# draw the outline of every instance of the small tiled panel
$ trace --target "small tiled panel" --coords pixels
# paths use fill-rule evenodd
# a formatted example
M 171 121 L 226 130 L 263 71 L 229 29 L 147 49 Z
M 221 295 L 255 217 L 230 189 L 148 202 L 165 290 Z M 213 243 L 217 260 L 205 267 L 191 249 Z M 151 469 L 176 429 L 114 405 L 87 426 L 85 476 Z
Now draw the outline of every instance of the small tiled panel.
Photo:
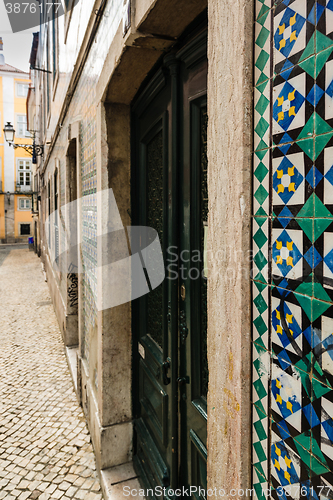
M 263 499 L 268 497 L 288 499 L 313 498 L 319 500 L 333 497 L 333 0 L 256 0 L 255 18 L 253 195 L 252 229 L 253 233 L 253 393 L 253 483 L 258 498 Z

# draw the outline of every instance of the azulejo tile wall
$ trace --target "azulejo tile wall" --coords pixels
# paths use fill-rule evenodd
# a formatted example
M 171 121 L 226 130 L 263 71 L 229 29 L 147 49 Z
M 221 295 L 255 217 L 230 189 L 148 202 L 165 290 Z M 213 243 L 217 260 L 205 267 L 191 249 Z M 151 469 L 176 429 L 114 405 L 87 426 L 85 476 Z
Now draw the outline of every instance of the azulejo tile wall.
M 271 491 L 272 498 L 333 498 L 333 0 L 256 0 L 254 91 L 253 251 L 253 482 L 258 498 L 265 498 Z

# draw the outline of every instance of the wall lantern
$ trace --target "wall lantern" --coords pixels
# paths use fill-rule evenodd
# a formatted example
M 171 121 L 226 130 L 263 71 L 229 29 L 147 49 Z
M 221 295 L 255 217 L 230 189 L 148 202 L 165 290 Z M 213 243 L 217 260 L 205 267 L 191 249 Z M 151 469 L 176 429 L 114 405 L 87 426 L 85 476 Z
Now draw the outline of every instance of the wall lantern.
M 35 144 L 35 133 L 33 132 L 33 145 L 25 144 L 14 144 L 15 130 L 11 122 L 7 122 L 3 130 L 6 142 L 15 149 L 22 148 L 28 153 L 32 156 L 32 163 L 37 164 L 36 156 L 43 156 L 44 150 L 43 145 L 39 145 Z

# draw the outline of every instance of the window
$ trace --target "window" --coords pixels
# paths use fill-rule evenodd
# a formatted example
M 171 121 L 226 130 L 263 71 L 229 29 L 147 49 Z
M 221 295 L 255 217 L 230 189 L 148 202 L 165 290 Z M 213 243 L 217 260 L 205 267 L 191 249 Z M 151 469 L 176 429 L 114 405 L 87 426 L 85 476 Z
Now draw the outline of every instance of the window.
M 59 13 L 57 11 L 58 6 L 56 6 L 55 1 L 53 1 L 52 22 L 52 54 L 53 58 L 52 62 L 53 82 L 53 87 L 55 87 L 57 83 L 58 75 L 58 67 L 59 49 L 59 45 L 58 22 L 58 17 Z
M 20 234 L 21 236 L 30 235 L 30 224 L 20 224 Z
M 31 208 L 31 200 L 28 198 L 19 198 L 18 201 L 18 206 L 19 210 L 30 210 Z
M 55 259 L 58 259 L 59 255 L 59 239 L 58 218 L 58 212 L 57 214 L 58 206 L 58 170 L 55 170 L 54 177 L 54 214 L 55 212 L 54 224 L 55 236 L 54 234 L 55 248 Z
M 29 88 L 29 84 L 21 83 L 17 83 L 16 86 L 16 93 L 17 97 L 23 97 L 23 98 L 27 97 L 28 90 Z
M 31 186 L 31 178 L 32 174 L 31 169 L 31 160 L 20 159 L 19 161 L 18 159 L 18 175 L 17 184 L 20 186 Z
M 27 119 L 26 115 L 17 115 L 17 136 L 20 137 L 30 137 L 30 133 L 27 130 Z
M 50 83 L 50 31 L 48 27 L 47 31 L 46 40 L 46 71 L 47 69 L 46 78 L 46 91 L 47 95 L 46 104 L 46 108 L 47 118 L 49 117 L 50 107 L 50 92 L 51 88 Z

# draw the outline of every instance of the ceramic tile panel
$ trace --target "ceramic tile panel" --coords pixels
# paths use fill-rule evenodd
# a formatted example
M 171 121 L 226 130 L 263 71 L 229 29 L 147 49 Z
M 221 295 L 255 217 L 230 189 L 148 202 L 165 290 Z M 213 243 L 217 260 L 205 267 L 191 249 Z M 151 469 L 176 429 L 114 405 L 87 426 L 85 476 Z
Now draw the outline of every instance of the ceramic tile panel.
M 253 439 L 253 483 L 258 496 L 267 487 L 275 499 L 300 498 L 318 499 L 331 498 L 333 493 L 333 451 L 333 241 L 333 0 L 274 0 L 270 3 L 256 1 L 254 91 L 253 218 Z

